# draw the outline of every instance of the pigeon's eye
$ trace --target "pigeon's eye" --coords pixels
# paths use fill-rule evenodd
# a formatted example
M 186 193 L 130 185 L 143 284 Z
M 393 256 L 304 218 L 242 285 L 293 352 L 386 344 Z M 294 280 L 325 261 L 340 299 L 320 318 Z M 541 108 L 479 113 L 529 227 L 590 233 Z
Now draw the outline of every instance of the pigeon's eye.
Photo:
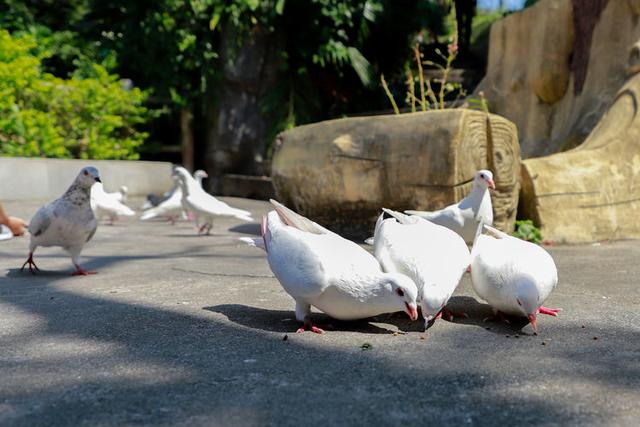
M 83 173 L 86 177 L 87 176 L 89 175 L 88 171 L 84 170 Z
M 402 289 L 398 288 L 396 290 L 397 295 L 401 297 L 405 296 L 404 295 L 404 291 Z
M 480 178 L 483 178 L 484 180 L 485 176 L 484 174 L 480 174 Z

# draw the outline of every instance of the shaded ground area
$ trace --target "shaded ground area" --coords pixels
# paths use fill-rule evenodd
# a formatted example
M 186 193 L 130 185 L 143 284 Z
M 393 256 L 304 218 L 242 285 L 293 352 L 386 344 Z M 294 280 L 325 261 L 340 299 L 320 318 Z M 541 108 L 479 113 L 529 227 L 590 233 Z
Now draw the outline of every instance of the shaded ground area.
M 402 424 L 497 425 L 513 424 L 634 425 L 640 417 L 640 343 L 639 312 L 640 242 L 632 241 L 591 246 L 555 247 L 550 249 L 559 267 L 560 285 L 546 305 L 565 309 L 559 318 L 542 317 L 539 321 L 541 334 L 534 337 L 529 329 L 481 321 L 491 311 L 475 297 L 467 274 L 452 301 L 452 308 L 466 310 L 471 317 L 454 323 L 439 321 L 425 335 L 403 315 L 384 315 L 369 322 L 339 323 L 317 315 L 334 329 L 323 335 L 294 333 L 293 303 L 272 275 L 261 251 L 240 244 L 237 237 L 258 232 L 259 226 L 228 220 L 217 221 L 210 237 L 196 237 L 192 226 L 184 222 L 171 226 L 158 222 L 141 223 L 135 220 L 113 226 L 101 225 L 93 241 L 84 250 L 83 267 L 100 271 L 96 276 L 70 278 L 71 260 L 58 248 L 40 248 L 35 260 L 43 271 L 35 277 L 17 270 L 26 258 L 28 239 L 20 238 L 0 243 L 0 424 L 8 426 L 158 424 L 177 425 L 398 425 Z M 252 210 L 257 217 L 269 208 L 262 202 L 228 199 L 238 207 Z M 8 212 L 30 217 L 38 204 L 7 204 Z

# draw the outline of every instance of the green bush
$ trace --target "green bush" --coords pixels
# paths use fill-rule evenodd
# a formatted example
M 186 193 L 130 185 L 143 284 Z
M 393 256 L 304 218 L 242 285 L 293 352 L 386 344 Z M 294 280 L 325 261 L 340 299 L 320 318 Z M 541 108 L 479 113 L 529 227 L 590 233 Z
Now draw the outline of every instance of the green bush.
M 514 236 L 527 241 L 539 244 L 543 241 L 540 229 L 535 226 L 532 220 L 517 220 L 515 226 L 515 230 L 513 234 Z
M 108 73 L 105 68 L 97 64 L 91 64 L 89 70 L 85 69 L 68 79 L 62 79 L 42 71 L 42 62 L 49 54 L 38 48 L 38 41 L 31 35 L 13 36 L 5 30 L 0 30 L 0 155 L 10 156 L 109 159 L 138 159 L 137 149 L 144 141 L 147 135 L 135 127 L 150 118 L 150 113 L 143 105 L 147 94 L 136 88 L 129 90 L 125 89 L 117 76 Z

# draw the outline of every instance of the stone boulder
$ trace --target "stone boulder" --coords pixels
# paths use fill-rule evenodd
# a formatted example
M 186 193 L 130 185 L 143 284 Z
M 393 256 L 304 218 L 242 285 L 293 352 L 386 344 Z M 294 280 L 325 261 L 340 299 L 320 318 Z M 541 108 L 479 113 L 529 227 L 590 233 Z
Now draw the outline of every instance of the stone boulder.
M 520 156 L 516 127 L 509 121 L 499 116 L 467 109 L 453 109 L 408 114 L 347 118 L 301 126 L 280 134 L 275 144 L 271 175 L 277 198 L 302 214 L 335 230 L 355 236 L 361 236 L 371 232 L 381 207 L 396 209 L 437 209 L 460 200 L 470 191 L 472 178 L 478 169 L 488 168 L 493 170 L 497 189 L 492 193 L 495 221 L 498 227 L 508 232 L 513 229 L 519 192 Z
M 636 74 L 623 86 L 607 112 L 583 144 L 572 150 L 545 157 L 525 160 L 523 164 L 521 213 L 541 225 L 543 235 L 553 241 L 565 243 L 577 243 L 608 239 L 640 238 L 640 146 L 640 119 L 637 114 L 640 101 L 640 74 Z
M 486 75 L 475 91 L 476 95 L 482 90 L 489 102 L 490 110 L 517 124 L 523 159 L 552 154 L 578 146 L 592 131 L 628 77 L 627 56 L 629 50 L 640 37 L 640 0 L 540 0 L 533 6 L 508 16 L 492 25 L 490 36 L 488 62 Z

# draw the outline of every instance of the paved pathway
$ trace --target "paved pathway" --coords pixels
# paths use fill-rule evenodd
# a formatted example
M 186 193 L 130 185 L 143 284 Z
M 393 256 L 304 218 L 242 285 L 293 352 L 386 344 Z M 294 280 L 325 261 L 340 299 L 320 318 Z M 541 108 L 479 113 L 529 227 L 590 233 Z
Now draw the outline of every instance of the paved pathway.
M 319 320 L 334 327 L 324 335 L 294 334 L 293 303 L 272 275 L 261 251 L 236 242 L 239 236 L 258 233 L 258 225 L 220 219 L 209 237 L 197 237 L 187 222 L 171 226 L 159 222 L 141 223 L 134 220 L 111 227 L 103 225 L 84 252 L 84 267 L 100 271 L 96 276 L 70 277 L 71 261 L 59 248 L 39 249 L 35 259 L 43 273 L 33 276 L 17 270 L 26 258 L 28 242 L 24 237 L 0 243 L 0 426 L 161 424 L 170 425 L 469 425 L 637 425 L 640 415 L 640 242 L 633 241 L 550 248 L 560 270 L 560 284 L 547 305 L 564 308 L 560 318 L 542 317 L 539 321 L 540 335 L 532 336 L 529 325 L 521 329 L 481 320 L 491 312 L 474 294 L 467 274 L 452 301 L 453 308 L 466 310 L 471 318 L 453 323 L 439 321 L 425 335 L 403 315 L 383 315 L 369 322 L 339 323 L 320 315 Z M 239 207 L 249 209 L 258 217 L 269 208 L 264 202 L 230 199 Z M 38 204 L 7 204 L 8 211 L 30 217 Z

